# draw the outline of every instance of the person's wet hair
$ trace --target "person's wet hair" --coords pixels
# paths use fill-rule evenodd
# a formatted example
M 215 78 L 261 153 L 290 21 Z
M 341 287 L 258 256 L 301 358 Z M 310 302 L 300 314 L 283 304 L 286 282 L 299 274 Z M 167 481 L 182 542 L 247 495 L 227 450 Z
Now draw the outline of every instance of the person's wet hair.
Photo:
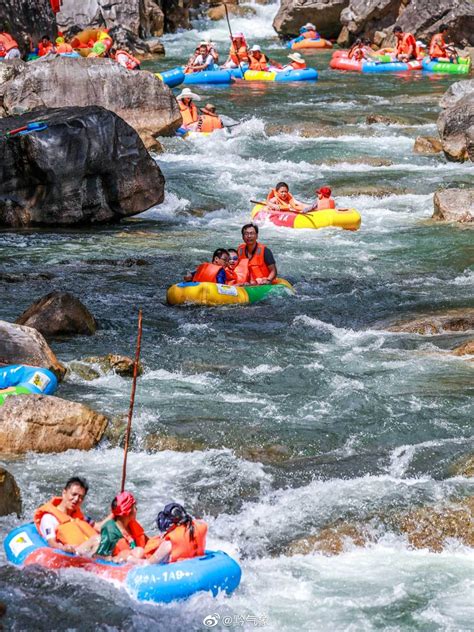
M 258 226 L 252 223 L 251 223 L 244 225 L 241 230 L 242 236 L 244 236 L 245 231 L 246 231 L 251 228 L 255 229 L 257 236 L 258 236 L 259 231 Z
M 66 483 L 64 487 L 65 490 L 67 490 L 74 485 L 78 485 L 84 489 L 86 494 L 87 494 L 89 487 L 88 483 L 87 483 L 86 479 L 79 477 L 71 477 Z

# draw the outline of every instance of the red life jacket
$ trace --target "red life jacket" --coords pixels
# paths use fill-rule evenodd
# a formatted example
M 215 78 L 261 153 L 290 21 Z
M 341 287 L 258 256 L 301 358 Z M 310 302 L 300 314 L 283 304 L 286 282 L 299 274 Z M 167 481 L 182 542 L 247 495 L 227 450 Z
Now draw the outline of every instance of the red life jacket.
M 5 32 L 0 32 L 0 44 L 2 44 L 6 53 L 10 51 L 10 50 L 14 48 L 18 48 L 18 44 L 14 38 L 9 34 Z
M 314 30 L 308 30 L 303 33 L 303 37 L 306 39 L 317 39 L 318 37 L 318 33 Z
M 222 266 L 206 262 L 199 266 L 193 276 L 193 282 L 208 282 L 217 283 L 217 275 L 219 271 L 223 269 Z
M 204 555 L 205 551 L 206 537 L 208 528 L 206 523 L 201 520 L 193 520 L 194 532 L 194 539 L 191 539 L 189 531 L 185 525 L 174 525 L 162 536 L 155 536 L 150 539 L 145 546 L 145 557 L 150 557 L 159 547 L 165 541 L 171 541 L 172 549 L 169 558 L 169 563 Z
M 266 278 L 270 275 L 270 270 L 264 260 L 264 255 L 266 247 L 264 245 L 257 242 L 256 247 L 250 258 L 246 255 L 246 244 L 242 244 L 238 247 L 239 263 L 241 259 L 247 259 L 249 272 L 248 276 L 250 281 L 257 281 L 262 278 Z
M 117 56 L 121 55 L 126 57 L 125 62 L 117 61 L 121 66 L 122 64 L 126 69 L 133 70 L 140 66 L 140 62 L 130 54 L 126 51 L 121 49 L 116 51 L 115 58 L 117 60 Z
M 42 517 L 46 514 L 51 514 L 58 520 L 59 524 L 56 531 L 55 539 L 65 545 L 79 545 L 85 542 L 91 537 L 98 534 L 95 530 L 85 519 L 79 507 L 70 515 L 63 512 L 58 509 L 59 504 L 63 501 L 61 497 L 54 497 L 52 500 L 36 509 L 34 513 L 34 521 L 38 531 L 40 534 L 40 525 Z
M 227 284 L 232 285 L 243 284 L 249 282 L 249 274 L 248 259 L 245 258 L 240 260 L 234 269 L 227 268 L 226 271 Z
M 148 540 L 143 528 L 138 521 L 134 520 L 129 523 L 128 528 L 129 534 L 121 538 L 117 543 L 113 551 L 113 556 L 118 555 L 121 551 L 132 550 L 131 545 L 133 541 L 137 547 L 145 547 Z
M 198 123 L 197 130 L 201 132 L 212 132 L 215 130 L 224 128 L 222 122 L 218 115 L 206 114 L 201 114 L 198 119 Z
M 234 43 L 232 43 L 230 48 L 229 55 L 231 59 L 234 63 L 238 65 L 240 60 L 240 62 L 248 62 L 249 58 L 247 46 L 243 45 L 236 50 Z
M 53 44 L 51 43 L 44 45 L 41 41 L 38 45 L 38 56 L 44 56 L 53 51 Z
M 414 57 L 418 57 L 419 50 L 414 37 L 413 34 L 406 32 L 408 33 L 403 33 L 402 39 L 398 42 L 396 50 L 396 55 L 413 55 Z
M 440 33 L 434 35 L 430 41 L 429 52 L 430 57 L 437 58 L 442 58 L 447 56 L 446 48 L 446 44 L 443 35 Z
M 178 103 L 179 107 L 183 120 L 183 125 L 189 125 L 195 122 L 197 122 L 198 118 L 198 111 L 196 106 L 193 102 L 189 105 L 183 104 L 181 100 Z

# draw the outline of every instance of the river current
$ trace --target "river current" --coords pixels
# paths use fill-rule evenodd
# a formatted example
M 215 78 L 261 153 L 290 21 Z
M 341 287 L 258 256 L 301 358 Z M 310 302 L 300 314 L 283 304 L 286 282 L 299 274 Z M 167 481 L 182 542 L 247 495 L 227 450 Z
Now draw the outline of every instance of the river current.
M 306 55 L 321 74 L 317 84 L 235 84 L 231 87 L 195 87 L 205 102 L 212 101 L 222 113 L 244 122 L 229 135 L 223 132 L 194 141 L 163 138 L 164 152 L 155 156 L 167 180 L 165 204 L 118 225 L 79 230 L 0 232 L 1 268 L 10 273 L 49 273 L 53 278 L 1 284 L 0 318 L 13 321 L 31 302 L 55 288 L 74 292 L 100 321 L 97 335 L 55 341 L 51 346 L 66 364 L 85 356 L 134 352 L 137 306 L 144 311 L 143 358 L 145 372 L 138 386 L 127 486 L 138 498 L 139 519 L 152 532 L 154 517 L 164 503 L 175 499 L 209 522 L 209 548 L 221 548 L 239 559 L 244 573 L 241 586 L 231 598 L 199 595 L 184 603 L 161 606 L 137 603 L 121 589 L 72 569 L 58 574 L 33 567 L 21 572 L 6 565 L 3 549 L 0 554 L 0 600 L 7 603 L 6 630 L 205 630 L 204 618 L 218 615 L 217 629 L 263 629 L 271 631 L 472 630 L 474 594 L 473 551 L 453 540 L 442 553 L 411 549 L 406 538 L 372 522 L 375 516 L 428 504 L 434 506 L 474 494 L 474 480 L 452 475 L 452 464 L 472 450 L 472 364 L 447 352 L 468 337 L 460 333 L 425 337 L 386 331 L 387 323 L 419 313 L 472 305 L 474 280 L 472 231 L 431 222 L 433 192 L 438 188 L 473 183 L 473 164 L 447 163 L 442 155 L 420 156 L 411 152 L 416 135 L 435 135 L 439 98 L 454 78 L 346 74 L 328 70 L 329 52 Z M 329 184 L 340 205 L 359 209 L 363 225 L 357 233 L 334 229 L 293 231 L 264 225 L 260 239 L 274 250 L 280 275 L 293 282 L 298 295 L 246 307 L 212 309 L 167 307 L 165 289 L 219 247 L 236 247 L 252 205 L 279 180 L 286 180 L 297 197 L 310 201 L 319 185 Z M 5 463 L 21 487 L 25 519 L 72 474 L 87 476 L 91 486 L 86 508 L 92 516 L 101 517 L 120 484 L 122 450 L 105 439 L 96 450 L 49 455 L 32 454 Z M 338 522 L 366 522 L 379 529 L 377 541 L 365 547 L 348 546 L 340 556 L 288 555 L 288 544 Z M 128 409 L 130 380 L 108 374 L 88 382 L 73 372 L 60 387 L 58 396 L 81 401 L 114 418 Z M 225 22 L 197 22 L 195 30 L 164 38 L 168 56 L 152 69 L 166 69 L 183 62 L 201 36 L 211 36 L 223 55 L 229 41 Z M 277 5 L 254 5 L 256 17 L 232 19 L 232 25 L 280 61 L 287 55 L 270 26 Z M 365 116 L 374 113 L 391 117 L 397 123 L 366 125 Z M 21 522 L 10 515 L 0 519 L 0 537 Z M 156 451 L 165 436 L 169 450 Z

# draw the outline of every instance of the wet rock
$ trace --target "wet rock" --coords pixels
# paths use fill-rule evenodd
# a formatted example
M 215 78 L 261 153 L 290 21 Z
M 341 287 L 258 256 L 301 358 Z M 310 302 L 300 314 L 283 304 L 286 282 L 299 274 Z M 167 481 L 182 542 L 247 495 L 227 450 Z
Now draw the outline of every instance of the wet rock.
M 366 185 L 360 184 L 350 184 L 352 185 L 338 187 L 338 195 L 356 196 L 369 196 L 381 198 L 393 195 L 403 195 L 416 193 L 417 191 L 406 188 L 400 188 L 388 186 Z
M 340 19 L 341 25 L 346 31 L 346 36 L 348 43 L 353 41 L 356 37 L 363 36 L 372 39 L 376 31 L 384 30 L 396 21 L 402 4 L 401 0 L 350 0 L 349 5 L 341 12 Z
M 395 324 L 387 328 L 389 331 L 398 332 L 413 333 L 423 335 L 432 335 L 452 331 L 462 332 L 474 329 L 474 308 L 463 308 L 450 310 L 446 312 L 422 316 L 406 321 Z
M 22 54 L 29 52 L 29 42 L 28 37 L 31 36 L 36 44 L 44 34 L 53 39 L 57 36 L 57 30 L 55 18 L 51 5 L 50 0 L 37 0 L 33 3 L 28 0 L 2 0 L 1 4 L 0 21 L 0 26 L 5 25 L 8 30 L 18 43 Z
M 6 470 L 0 466 L 0 517 L 14 513 L 18 516 L 20 515 L 22 506 L 20 490 L 13 476 Z
M 135 267 L 141 267 L 151 265 L 150 261 L 140 258 L 129 257 L 125 259 L 87 259 L 82 263 L 93 265 L 104 265 L 122 267 L 130 268 Z
M 288 447 L 280 444 L 250 447 L 244 447 L 238 450 L 238 454 L 241 458 L 255 462 L 260 462 L 264 464 L 277 464 L 288 461 L 291 458 L 292 454 Z
M 71 361 L 68 366 L 67 369 L 68 374 L 71 373 L 76 375 L 82 379 L 86 381 L 92 381 L 99 378 L 101 375 L 100 371 L 93 368 L 89 363 L 78 361 Z
M 199 451 L 206 448 L 205 442 L 185 437 L 173 437 L 157 434 L 150 434 L 145 438 L 144 445 L 144 450 L 151 452 L 155 452 L 168 450 L 178 452 L 186 452 Z
M 403 124 L 402 120 L 397 118 L 379 114 L 373 113 L 366 116 L 366 125 L 379 124 L 389 125 L 394 124 Z
M 87 308 L 74 296 L 68 292 L 53 291 L 34 303 L 17 319 L 16 324 L 32 327 L 47 337 L 82 334 L 83 335 L 93 335 L 98 327 L 94 318 Z
M 241 6 L 231 4 L 233 5 L 228 5 L 228 14 L 240 17 L 249 17 L 256 14 L 255 8 L 248 6 Z M 216 21 L 219 20 L 224 19 L 226 15 L 224 5 L 223 4 L 209 8 L 206 13 L 209 19 Z
M 110 443 L 111 447 L 123 446 L 127 424 L 127 414 L 125 413 L 120 415 L 114 416 L 109 422 L 102 438 L 105 439 Z M 133 436 L 130 438 L 132 439 L 131 443 L 133 446 Z M 133 434 L 133 428 L 132 430 L 132 436 Z
M 265 127 L 265 132 L 268 136 L 272 136 L 282 134 L 297 134 L 306 138 L 317 138 L 321 136 L 336 137 L 346 134 L 348 132 L 342 126 L 318 125 L 311 122 L 306 122 L 302 123 L 278 124 L 267 124 Z
M 82 363 L 97 364 L 103 373 L 113 372 L 123 377 L 132 377 L 133 375 L 134 360 L 130 357 L 116 354 L 107 354 L 109 355 L 97 357 L 90 357 L 82 359 Z M 141 362 L 138 363 L 138 375 L 142 375 L 143 371 L 143 367 Z
M 474 339 L 472 339 L 465 342 L 459 346 L 457 347 L 452 351 L 453 355 L 459 356 L 470 355 L 474 355 Z
M 445 189 L 435 193 L 433 198 L 434 208 L 432 219 L 439 221 L 467 223 L 474 223 L 474 189 Z
M 0 161 L 3 171 L 3 180 L 0 186 L 0 225 L 9 226 L 66 225 L 112 222 L 139 213 L 162 202 L 164 195 L 164 178 L 158 166 L 148 153 L 133 128 L 112 112 L 100 107 L 75 108 L 40 109 L 22 116 L 0 119 L 0 133 L 36 121 L 43 121 L 49 126 L 46 130 L 24 136 L 15 136 L 0 145 Z
M 389 166 L 393 164 L 392 160 L 385 158 L 366 156 L 359 156 L 361 157 L 342 158 L 327 160 L 325 164 L 332 164 L 336 165 L 342 162 L 349 164 L 363 164 L 376 167 Z
M 337 555 L 352 547 L 357 546 L 361 547 L 366 545 L 372 539 L 366 527 L 344 523 L 339 525 L 322 529 L 318 534 L 299 539 L 294 541 L 288 546 L 287 555 L 306 555 L 315 552 L 319 552 L 328 555 Z
M 0 365 L 19 364 L 24 364 L 46 368 L 52 371 L 61 380 L 64 376 L 66 372 L 66 368 L 60 363 L 42 335 L 37 330 L 30 327 L 22 326 L 4 321 L 0 321 Z
M 110 59 L 70 58 L 55 56 L 22 66 L 14 78 L 2 84 L 4 107 L 7 114 L 19 114 L 34 109 L 45 107 L 82 106 L 101 106 L 114 112 L 122 118 L 140 134 L 171 135 L 180 125 L 182 120 L 177 103 L 170 89 L 151 73 L 147 71 L 129 71 Z M 102 144 L 110 146 L 110 139 L 114 137 L 110 129 L 106 129 L 96 136 L 103 140 Z M 119 152 L 117 147 L 116 161 L 118 167 L 120 161 L 131 155 L 123 148 Z M 97 90 L 97 85 L 101 85 L 101 91 Z
M 30 281 L 39 281 L 52 280 L 54 277 L 54 275 L 47 273 L 17 273 L 13 274 L 5 273 L 0 273 L 0 281 L 8 283 L 18 283 Z
M 449 469 L 449 474 L 452 476 L 462 476 L 470 478 L 474 476 L 474 453 L 464 457 L 452 465 Z M 471 352 L 474 353 L 474 348 Z
M 92 410 L 83 404 L 67 401 L 53 396 L 33 395 L 20 395 L 8 398 L 0 409 L 0 442 L 1 450 L 6 453 L 21 454 L 32 451 L 42 453 L 61 452 L 71 449 L 89 450 L 97 444 L 103 435 L 107 424 L 107 418 L 103 415 Z
M 437 125 L 445 155 L 448 160 L 457 161 L 474 160 L 474 80 L 456 83 L 447 91 L 439 103 L 444 109 L 438 118 Z
M 428 155 L 440 153 L 442 150 L 442 145 L 439 139 L 432 137 L 418 136 L 415 140 L 413 151 L 414 153 L 419 154 Z
M 329 38 L 337 36 L 340 30 L 340 19 L 341 13 L 349 4 L 349 0 L 282 0 L 277 14 L 273 22 L 273 26 L 279 35 L 291 37 L 299 35 L 299 28 L 308 22 L 313 22 L 322 36 Z

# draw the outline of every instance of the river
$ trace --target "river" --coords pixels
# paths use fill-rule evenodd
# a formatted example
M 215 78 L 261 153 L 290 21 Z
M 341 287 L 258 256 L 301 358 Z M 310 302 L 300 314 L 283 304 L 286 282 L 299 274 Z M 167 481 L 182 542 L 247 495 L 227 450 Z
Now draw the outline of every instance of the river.
M 156 158 L 167 180 L 165 204 L 119 225 L 79 230 L 0 232 L 0 261 L 5 272 L 49 272 L 54 278 L 2 284 L 1 319 L 14 320 L 33 300 L 56 288 L 74 292 L 100 321 L 97 335 L 60 340 L 51 345 L 63 362 L 113 352 L 133 355 L 138 305 L 144 311 L 143 360 L 146 369 L 138 387 L 127 487 L 137 496 L 139 519 L 152 531 L 155 513 L 170 499 L 180 502 L 209 523 L 208 547 L 224 549 L 241 561 L 243 584 L 231 598 L 198 595 L 185 603 L 162 606 L 137 603 L 120 589 L 77 571 L 17 570 L 6 565 L 3 550 L 0 554 L 0 600 L 7 602 L 6 630 L 204 630 L 207 615 L 221 617 L 216 629 L 262 629 L 270 631 L 472 630 L 474 552 L 453 539 L 441 554 L 411 549 L 405 537 L 385 527 L 373 517 L 474 495 L 474 480 L 452 475 L 450 466 L 472 450 L 473 387 L 472 364 L 447 352 L 467 338 L 460 333 L 426 337 L 385 331 L 388 322 L 420 312 L 472 305 L 474 281 L 472 231 L 431 222 L 433 192 L 440 187 L 472 183 L 474 165 L 449 163 L 440 155 L 425 157 L 411 152 L 416 135 L 435 135 L 439 97 L 456 78 L 346 74 L 328 70 L 330 53 L 320 52 L 306 56 L 321 72 L 317 84 L 235 84 L 230 87 L 195 87 L 205 102 L 212 101 L 220 112 L 244 122 L 230 137 L 222 133 L 192 141 L 162 138 L 165 151 Z M 252 205 L 280 179 L 288 182 L 294 195 L 310 201 L 319 185 L 330 185 L 340 205 L 358 208 L 363 218 L 360 232 L 344 232 L 336 229 L 293 231 L 264 225 L 260 237 L 276 255 L 280 275 L 293 282 L 298 295 L 248 307 L 176 309 L 165 305 L 166 288 L 220 246 L 235 247 Z M 73 474 L 86 475 L 91 485 L 86 511 L 99 518 L 119 486 L 122 451 L 105 440 L 96 450 L 49 455 L 32 454 L 5 463 L 21 487 L 26 518 Z M 73 373 L 61 386 L 57 395 L 83 402 L 113 418 L 127 411 L 131 381 L 108 374 L 89 382 Z M 341 556 L 287 555 L 288 544 L 340 521 L 367 523 L 378 538 L 366 547 L 347 546 Z M 201 35 L 209 35 L 223 52 L 228 42 L 225 22 L 197 22 L 195 30 L 163 39 L 169 55 L 152 69 L 166 69 L 183 62 Z M 233 26 L 281 62 L 286 56 L 270 25 L 277 5 L 254 5 L 256 17 L 232 19 Z M 367 125 L 364 118 L 374 112 L 400 121 L 392 125 Z M 20 522 L 13 515 L 0 519 L 0 537 Z M 170 449 L 155 451 L 164 436 Z

